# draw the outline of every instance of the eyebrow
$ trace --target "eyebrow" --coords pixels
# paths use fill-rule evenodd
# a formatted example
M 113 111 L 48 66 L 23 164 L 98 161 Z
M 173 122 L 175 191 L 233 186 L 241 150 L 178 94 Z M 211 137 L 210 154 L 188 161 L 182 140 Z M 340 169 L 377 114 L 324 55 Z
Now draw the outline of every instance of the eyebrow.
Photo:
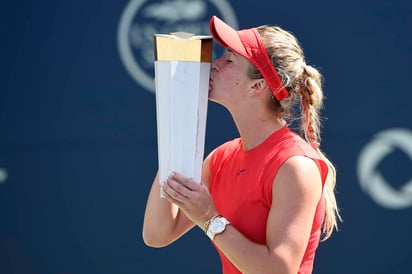
M 239 54 L 231 49 L 232 48 L 226 48 L 226 51 L 231 54 L 231 56 L 235 57 L 236 59 L 239 55 Z

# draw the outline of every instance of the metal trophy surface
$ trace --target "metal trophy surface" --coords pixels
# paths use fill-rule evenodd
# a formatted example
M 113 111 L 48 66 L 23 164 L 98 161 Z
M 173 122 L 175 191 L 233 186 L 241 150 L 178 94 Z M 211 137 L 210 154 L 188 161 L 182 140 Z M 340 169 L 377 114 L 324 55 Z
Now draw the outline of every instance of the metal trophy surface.
M 168 35 L 160 34 L 154 34 L 155 46 L 155 70 L 156 104 L 158 147 L 159 181 L 162 185 L 173 170 L 200 183 L 203 164 L 207 109 L 210 69 L 212 58 L 212 36 L 197 36 L 187 33 L 172 33 Z

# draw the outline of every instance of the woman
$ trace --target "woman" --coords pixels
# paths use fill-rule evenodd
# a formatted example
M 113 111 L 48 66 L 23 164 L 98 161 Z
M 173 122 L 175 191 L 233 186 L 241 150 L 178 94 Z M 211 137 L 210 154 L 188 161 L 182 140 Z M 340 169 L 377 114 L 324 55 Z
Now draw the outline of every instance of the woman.
M 321 238 L 327 239 L 336 226 L 339 215 L 334 194 L 335 169 L 320 151 L 319 112 L 322 102 L 321 76 L 317 70 L 305 63 L 303 52 L 294 36 L 278 27 L 268 26 L 236 31 L 215 16 L 210 21 L 211 34 L 216 41 L 227 49 L 226 54 L 212 64 L 209 99 L 226 107 L 231 114 L 241 137 L 221 145 L 208 155 L 203 164 L 202 182 L 198 184 L 176 173 L 172 173 L 162 188 L 165 198 L 159 198 L 160 185 L 156 176 L 148 198 L 143 227 L 143 237 L 146 244 L 155 247 L 167 246 L 197 224 L 211 238 L 221 257 L 223 273 L 311 273 L 316 249 Z M 289 129 L 288 124 L 299 119 L 303 138 Z M 291 110 L 300 111 L 295 119 Z

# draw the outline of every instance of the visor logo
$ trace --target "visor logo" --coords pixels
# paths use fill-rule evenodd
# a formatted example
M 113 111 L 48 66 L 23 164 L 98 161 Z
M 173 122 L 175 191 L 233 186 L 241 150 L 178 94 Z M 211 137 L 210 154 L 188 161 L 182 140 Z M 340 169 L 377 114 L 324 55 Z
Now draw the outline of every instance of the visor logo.
M 402 186 L 398 188 L 394 188 L 384 177 L 378 169 L 378 165 L 392 152 L 396 149 L 403 151 L 409 158 L 412 162 L 412 132 L 405 129 L 388 129 L 376 135 L 373 140 L 364 147 L 360 154 L 358 161 L 358 177 L 362 190 L 366 193 L 378 204 L 383 207 L 391 209 L 404 209 L 412 206 L 412 177 Z
M 220 16 L 230 25 L 237 29 L 237 22 L 235 14 L 227 0 L 183 0 L 131 0 L 125 8 L 121 16 L 118 28 L 117 41 L 120 58 L 126 70 L 133 79 L 142 87 L 151 92 L 154 92 L 154 49 L 153 34 L 157 33 L 161 33 L 165 34 L 173 32 L 181 31 L 193 33 L 197 35 L 209 35 L 209 20 L 213 14 Z

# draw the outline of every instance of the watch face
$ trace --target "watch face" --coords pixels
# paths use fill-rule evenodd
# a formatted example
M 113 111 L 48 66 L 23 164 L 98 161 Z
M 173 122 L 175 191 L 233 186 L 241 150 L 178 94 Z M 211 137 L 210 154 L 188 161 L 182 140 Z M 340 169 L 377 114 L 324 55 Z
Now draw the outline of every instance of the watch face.
M 223 231 L 225 227 L 225 223 L 219 218 L 213 219 L 210 225 L 210 230 L 214 232 L 215 233 L 219 233 Z

